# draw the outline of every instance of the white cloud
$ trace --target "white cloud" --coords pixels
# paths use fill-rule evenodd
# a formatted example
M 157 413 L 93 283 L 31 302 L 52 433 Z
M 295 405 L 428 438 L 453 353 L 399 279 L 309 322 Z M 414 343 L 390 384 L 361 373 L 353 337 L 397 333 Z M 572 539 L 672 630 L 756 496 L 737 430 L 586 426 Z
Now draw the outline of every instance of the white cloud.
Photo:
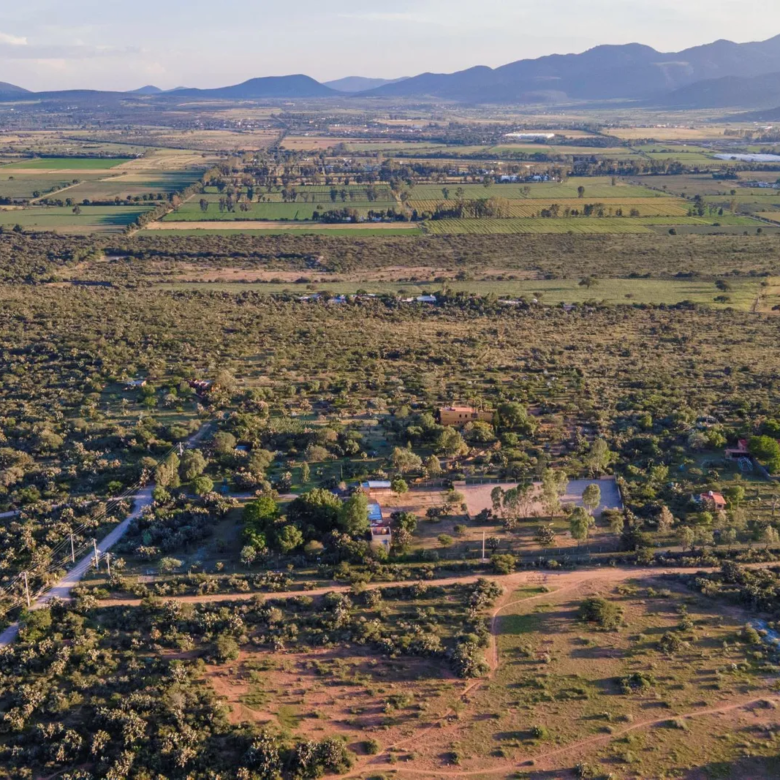
M 28 40 L 26 37 L 22 37 L 11 35 L 6 33 L 0 32 L 0 43 L 8 45 L 17 46 L 24 46 L 28 44 Z

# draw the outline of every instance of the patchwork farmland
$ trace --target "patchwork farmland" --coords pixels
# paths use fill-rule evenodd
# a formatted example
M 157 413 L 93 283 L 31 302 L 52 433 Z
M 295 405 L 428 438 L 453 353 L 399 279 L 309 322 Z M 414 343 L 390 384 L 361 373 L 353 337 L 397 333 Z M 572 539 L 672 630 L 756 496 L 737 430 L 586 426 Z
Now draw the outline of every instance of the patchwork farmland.
M 200 180 L 210 163 L 209 158 L 177 150 L 155 150 L 134 158 L 76 157 L 17 159 L 0 166 L 0 226 L 26 230 L 70 233 L 121 232 L 133 224 L 156 204 L 164 203 L 176 193 L 185 191 Z

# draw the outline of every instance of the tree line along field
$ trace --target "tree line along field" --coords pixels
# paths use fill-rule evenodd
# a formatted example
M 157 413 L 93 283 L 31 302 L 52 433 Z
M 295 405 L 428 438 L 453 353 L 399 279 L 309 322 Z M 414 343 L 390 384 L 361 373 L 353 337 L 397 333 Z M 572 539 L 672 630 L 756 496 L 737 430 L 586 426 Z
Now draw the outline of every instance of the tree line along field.
M 312 184 L 290 185 L 286 188 L 291 196 L 294 192 L 296 201 L 316 203 L 342 203 L 356 200 L 361 201 L 368 200 L 368 190 L 373 191 L 375 201 L 395 201 L 395 197 L 387 184 L 380 182 L 370 185 L 363 185 L 335 183 L 331 185 L 320 185 Z M 276 184 L 261 188 L 255 187 L 253 200 L 257 200 L 269 202 L 283 202 L 282 187 Z M 222 198 L 226 197 L 216 185 L 206 185 L 203 189 L 203 197 L 210 201 L 217 202 Z M 230 188 L 243 195 L 247 195 L 247 186 L 242 186 L 237 188 Z
M 581 213 L 585 206 L 603 211 L 606 216 L 636 216 L 646 217 L 669 216 L 685 216 L 692 210 L 689 202 L 674 198 L 623 198 L 615 197 L 598 200 L 583 198 L 547 200 L 535 199 L 531 202 L 511 200 L 508 209 L 510 216 L 516 218 L 528 218 L 540 216 L 542 211 L 556 209 L 559 216 L 564 216 L 567 212 L 575 210 Z M 409 207 L 420 212 L 435 212 L 438 206 L 447 207 L 449 202 L 441 199 L 407 201 Z
M 86 133 L 84 138 L 78 131 L 48 130 L 26 130 L 17 132 L 5 132 L 0 143 L 0 154 L 2 158 L 0 164 L 18 162 L 20 157 L 71 158 L 75 156 L 86 156 L 106 158 L 126 158 L 144 154 L 150 147 L 141 144 L 137 145 L 121 141 L 121 134 L 112 135 L 112 140 L 91 138 Z
M 186 222 L 197 223 L 197 229 L 206 229 L 208 222 L 247 222 L 246 229 L 270 229 L 263 221 L 314 221 L 326 212 L 344 208 L 352 209 L 359 219 L 366 219 L 369 213 L 385 210 L 412 213 L 425 217 L 443 209 L 457 208 L 459 203 L 499 198 L 506 215 L 501 219 L 435 219 L 424 222 L 424 229 L 432 235 L 466 233 L 481 235 L 495 233 L 516 234 L 543 233 L 650 233 L 655 225 L 695 227 L 753 227 L 760 230 L 765 223 L 732 213 L 728 208 L 734 204 L 711 203 L 701 207 L 708 216 L 690 216 L 695 204 L 639 185 L 627 184 L 617 178 L 587 178 L 579 177 L 562 182 L 532 182 L 521 186 L 516 184 L 417 184 L 394 193 L 384 185 L 302 185 L 254 190 L 250 203 L 246 187 L 239 188 L 238 202 L 211 186 L 200 196 L 193 196 L 153 228 L 161 230 L 165 223 L 178 223 L 175 229 L 186 229 Z M 579 219 L 577 212 L 609 219 L 597 224 L 571 220 L 571 211 Z M 555 217 L 555 222 L 533 223 L 537 217 Z M 616 222 L 612 217 L 627 221 Z
M 291 203 L 256 203 L 246 204 L 246 209 L 238 208 L 232 211 L 220 210 L 218 202 L 211 202 L 206 212 L 202 209 L 198 199 L 192 199 L 164 218 L 162 223 L 169 222 L 194 221 L 198 222 L 221 221 L 252 221 L 279 220 L 308 221 L 330 209 L 322 204 L 305 203 L 301 202 Z M 369 211 L 375 211 L 395 207 L 397 202 L 348 201 L 343 203 L 332 204 L 331 208 L 345 208 L 354 209 L 361 217 L 367 217 Z
M 446 183 L 440 185 L 420 184 L 409 189 L 411 200 L 443 199 L 442 188 L 447 186 L 451 199 L 455 199 L 456 193 L 460 188 L 465 199 L 474 199 L 488 197 L 500 197 L 512 200 L 539 199 L 555 200 L 564 199 L 579 199 L 579 188 L 583 186 L 584 190 L 582 197 L 586 200 L 613 198 L 662 198 L 665 194 L 640 185 L 627 184 L 619 179 L 596 177 L 571 177 L 563 182 L 496 183 L 486 187 L 482 184 L 464 184 Z
M 69 190 L 67 195 L 79 203 L 85 200 L 94 201 L 103 201 L 138 196 L 164 194 L 183 190 L 199 180 L 202 175 L 202 171 L 190 171 L 188 172 L 155 172 L 147 174 L 131 173 L 123 174 L 106 179 L 83 182 Z

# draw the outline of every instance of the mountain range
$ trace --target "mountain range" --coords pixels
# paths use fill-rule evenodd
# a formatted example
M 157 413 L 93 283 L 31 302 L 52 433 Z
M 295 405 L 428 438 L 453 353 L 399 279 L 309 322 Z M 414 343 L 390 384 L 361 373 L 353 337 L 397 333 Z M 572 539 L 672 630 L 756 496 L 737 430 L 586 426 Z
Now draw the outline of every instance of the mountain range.
M 635 105 L 668 108 L 727 108 L 762 109 L 780 105 L 780 35 L 765 41 L 740 44 L 724 40 L 667 54 L 640 44 L 598 46 L 580 54 L 554 55 L 518 61 L 495 69 L 482 65 L 451 74 L 428 73 L 394 81 L 354 77 L 321 83 L 306 75 L 257 78 L 236 85 L 211 89 L 178 88 L 166 92 L 150 85 L 128 94 L 80 90 L 34 93 L 0 82 L 0 101 L 116 98 L 127 99 L 129 94 L 138 99 L 213 99 L 226 100 L 340 98 L 428 99 L 472 103 L 540 103 L 630 101 Z
M 405 78 L 391 80 L 378 78 L 369 78 L 357 76 L 352 76 L 333 81 L 324 82 L 324 85 L 336 91 L 347 93 L 359 93 L 379 88 L 384 86 L 398 83 L 405 80 Z

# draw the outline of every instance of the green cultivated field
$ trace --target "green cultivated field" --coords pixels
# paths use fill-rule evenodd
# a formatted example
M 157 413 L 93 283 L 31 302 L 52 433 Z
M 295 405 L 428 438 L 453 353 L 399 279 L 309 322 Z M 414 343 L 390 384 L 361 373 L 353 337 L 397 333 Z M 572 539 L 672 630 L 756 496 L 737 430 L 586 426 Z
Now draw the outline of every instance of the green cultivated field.
M 559 145 L 525 144 L 517 144 L 505 143 L 495 147 L 488 147 L 484 150 L 490 153 L 505 154 L 515 152 L 521 152 L 527 154 L 541 153 L 550 156 L 585 156 L 589 155 L 601 157 L 622 157 L 634 155 L 634 151 L 627 147 L 602 147 Z
M 26 199 L 34 197 L 36 192 L 45 195 L 69 186 L 76 180 L 86 184 L 92 181 L 97 182 L 105 176 L 103 172 L 87 171 L 70 174 L 58 175 L 47 172 L 37 173 L 17 173 L 10 169 L 0 168 L 0 198 Z M 70 197 L 70 192 L 68 195 L 62 197 Z
M 595 177 L 593 178 L 572 178 L 563 183 L 550 182 L 528 183 L 494 184 L 488 187 L 480 184 L 463 184 L 451 183 L 439 185 L 422 185 L 414 187 L 410 190 L 410 197 L 414 200 L 442 199 L 442 187 L 449 189 L 450 199 L 454 201 L 458 187 L 464 189 L 464 199 L 471 199 L 499 197 L 511 200 L 541 199 L 554 200 L 560 198 L 570 199 L 578 197 L 578 189 L 581 185 L 586 189 L 582 202 L 591 202 L 595 199 L 618 198 L 663 197 L 664 193 L 656 192 L 645 187 L 618 182 L 613 186 L 609 177 Z
M 38 231 L 50 231 L 72 233 L 118 232 L 136 220 L 139 215 L 151 208 L 146 206 L 83 206 L 79 215 L 74 214 L 70 207 L 40 207 L 34 206 L 29 208 L 9 211 L 0 211 L 0 225 L 7 227 L 21 225 L 25 230 Z
M 122 199 L 129 197 L 160 193 L 165 194 L 183 189 L 200 179 L 201 172 L 183 172 L 181 173 L 150 173 L 148 179 L 137 180 L 139 176 L 133 176 L 132 180 L 125 181 L 123 177 L 116 177 L 101 181 L 85 182 L 72 189 L 66 194 L 77 202 L 85 200 L 109 200 L 118 197 Z
M 164 221 L 193 221 L 197 222 L 208 221 L 267 221 L 286 220 L 297 221 L 312 220 L 314 213 L 318 213 L 345 208 L 354 209 L 364 216 L 371 210 L 384 210 L 395 205 L 375 202 L 359 201 L 332 204 L 278 203 L 251 203 L 248 211 L 241 211 L 237 205 L 234 212 L 220 211 L 217 203 L 212 203 L 206 212 L 201 211 L 198 199 L 194 199 L 182 205 L 177 211 L 167 215 Z M 318 205 L 323 207 L 318 209 Z
M 361 201 L 368 202 L 368 187 L 360 185 L 337 185 L 333 187 L 321 185 L 302 185 L 289 188 L 298 193 L 297 204 L 305 203 L 307 198 L 310 203 L 328 205 L 348 205 L 353 202 Z M 386 203 L 394 206 L 396 201 L 391 191 L 387 186 L 379 184 L 373 188 L 376 194 L 375 204 Z M 281 188 L 274 188 L 269 192 L 264 188 L 256 189 L 255 199 L 261 199 L 266 202 L 283 202 Z M 207 186 L 202 196 L 198 196 L 195 200 L 199 201 L 202 197 L 211 202 L 217 203 L 226 196 L 215 187 Z M 331 190 L 336 190 L 337 195 L 336 200 L 332 201 Z M 347 199 L 343 201 L 341 195 L 345 191 Z M 246 187 L 241 188 L 242 194 L 246 194 Z
M 53 178 L 49 176 L 38 176 L 9 178 L 0 175 L 0 197 L 5 198 L 23 199 L 33 197 L 36 192 L 44 194 L 61 189 L 72 184 L 72 179 L 60 178 Z
M 4 166 L 4 170 L 18 169 L 65 170 L 104 170 L 113 168 L 127 162 L 133 158 L 35 158 L 16 161 L 10 165 Z

